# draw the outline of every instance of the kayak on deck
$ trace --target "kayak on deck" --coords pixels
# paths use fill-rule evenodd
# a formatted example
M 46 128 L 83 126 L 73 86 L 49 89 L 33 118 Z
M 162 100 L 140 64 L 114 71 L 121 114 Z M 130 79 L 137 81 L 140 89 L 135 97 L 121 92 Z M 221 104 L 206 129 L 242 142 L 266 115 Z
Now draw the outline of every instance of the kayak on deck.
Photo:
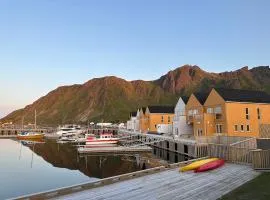
M 224 165 L 225 161 L 221 159 L 217 160 L 216 160 L 205 164 L 201 166 L 195 170 L 195 173 L 203 172 L 216 169 Z
M 207 158 L 209 159 L 205 159 L 197 161 L 196 161 L 190 164 L 180 168 L 179 171 L 183 172 L 197 169 L 198 168 L 203 165 L 213 161 L 220 160 L 217 158 Z

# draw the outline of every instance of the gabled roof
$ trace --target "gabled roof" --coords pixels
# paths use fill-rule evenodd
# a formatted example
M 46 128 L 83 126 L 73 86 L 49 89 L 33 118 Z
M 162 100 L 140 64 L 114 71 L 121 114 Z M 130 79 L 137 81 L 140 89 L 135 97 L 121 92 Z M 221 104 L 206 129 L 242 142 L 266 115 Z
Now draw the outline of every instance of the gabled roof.
M 269 95 L 266 93 L 261 91 L 249 90 L 231 89 L 218 88 L 214 88 L 217 92 L 225 101 L 242 102 L 262 103 L 270 103 L 270 95 Z
M 146 110 L 146 107 L 143 107 L 141 108 L 144 114 L 145 114 Z
M 173 114 L 174 112 L 174 106 L 148 106 L 148 108 L 151 114 L 152 113 L 168 113 Z
M 132 117 L 136 117 L 137 115 L 137 111 L 133 111 L 135 112 L 131 112 L 130 115 Z
M 201 104 L 202 106 L 204 104 L 206 100 L 209 95 L 209 93 L 193 93 L 194 95 Z
M 181 96 L 182 99 L 185 104 L 187 104 L 188 100 L 189 100 L 189 97 L 185 96 Z

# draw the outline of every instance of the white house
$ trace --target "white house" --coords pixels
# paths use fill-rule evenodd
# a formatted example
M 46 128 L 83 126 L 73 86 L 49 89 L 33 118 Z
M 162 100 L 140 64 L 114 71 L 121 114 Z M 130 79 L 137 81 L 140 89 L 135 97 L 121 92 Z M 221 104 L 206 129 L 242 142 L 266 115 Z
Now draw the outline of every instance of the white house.
M 187 103 L 188 99 L 188 97 L 182 96 L 184 97 L 180 97 L 176 105 L 175 110 L 175 115 L 173 121 L 173 135 L 178 136 L 185 134 L 192 134 L 193 132 L 192 126 L 188 125 L 186 122 L 186 118 L 185 107 Z
M 130 119 L 131 120 L 127 121 L 127 129 L 133 131 L 137 130 L 136 129 L 137 117 L 137 112 L 131 112 L 130 115 Z

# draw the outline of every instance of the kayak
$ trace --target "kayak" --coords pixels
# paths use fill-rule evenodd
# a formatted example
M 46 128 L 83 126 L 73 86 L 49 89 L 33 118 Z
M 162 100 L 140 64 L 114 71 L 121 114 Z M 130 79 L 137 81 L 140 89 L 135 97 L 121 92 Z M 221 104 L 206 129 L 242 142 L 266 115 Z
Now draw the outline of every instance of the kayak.
M 196 161 L 190 164 L 180 168 L 179 171 L 183 172 L 197 169 L 198 168 L 203 165 L 213 161 L 220 160 L 217 158 L 209 158 L 207 159 Z
M 224 165 L 225 161 L 221 159 L 219 160 L 213 161 L 205 164 L 201 166 L 195 170 L 195 173 L 202 172 L 203 172 L 216 169 Z

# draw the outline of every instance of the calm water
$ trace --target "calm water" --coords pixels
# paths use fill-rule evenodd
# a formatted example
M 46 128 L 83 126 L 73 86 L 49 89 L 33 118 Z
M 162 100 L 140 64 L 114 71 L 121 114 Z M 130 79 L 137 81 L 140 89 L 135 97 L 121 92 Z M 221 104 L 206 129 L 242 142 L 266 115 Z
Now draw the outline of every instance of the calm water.
M 85 157 L 78 157 L 76 150 L 72 145 L 60 145 L 52 141 L 47 141 L 42 144 L 23 144 L 19 141 L 4 139 L 0 139 L 0 199 L 4 199 L 34 193 L 85 182 L 94 181 L 98 179 L 135 171 L 140 170 L 146 165 L 142 163 L 142 159 L 135 156 L 111 156 L 101 157 L 97 156 Z

